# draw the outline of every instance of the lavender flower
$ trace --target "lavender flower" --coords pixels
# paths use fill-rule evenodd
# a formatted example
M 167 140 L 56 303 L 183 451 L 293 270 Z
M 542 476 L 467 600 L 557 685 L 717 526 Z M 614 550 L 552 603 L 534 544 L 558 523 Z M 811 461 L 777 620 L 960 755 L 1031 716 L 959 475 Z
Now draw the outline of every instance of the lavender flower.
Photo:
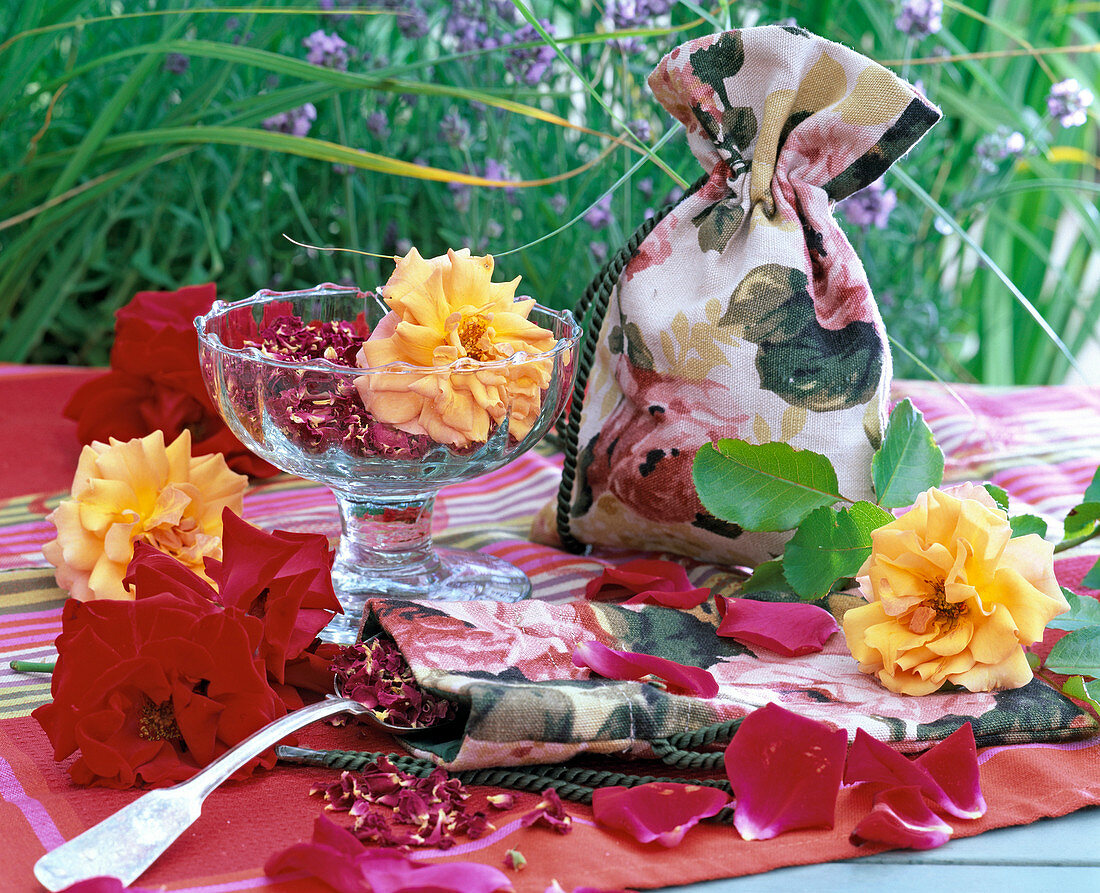
M 994 132 L 985 134 L 979 141 L 975 148 L 975 154 L 978 158 L 982 169 L 991 173 L 997 171 L 1000 163 L 1009 158 L 1016 158 L 1022 155 L 1026 147 L 1026 141 L 1024 135 L 1017 131 L 1011 131 L 1003 125 L 997 128 Z
M 471 129 L 469 123 L 456 113 L 450 112 L 442 118 L 440 125 L 440 132 L 445 142 L 453 148 L 462 149 L 468 145 L 471 134 Z
M 629 121 L 627 125 L 631 132 L 642 142 L 647 142 L 651 139 L 652 131 L 651 126 L 648 120 L 639 118 Z
M 636 29 L 646 26 L 652 18 L 668 13 L 675 0 L 608 0 L 605 10 L 604 21 L 608 28 L 615 31 Z M 635 38 L 609 40 L 610 45 L 624 52 L 633 53 L 643 49 L 643 44 Z
M 190 61 L 188 56 L 176 53 L 170 53 L 165 56 L 162 68 L 163 71 L 176 74 L 181 74 L 187 71 L 190 65 Z
M 568 201 L 565 195 L 561 193 L 557 193 L 551 197 L 549 201 L 550 206 L 554 213 L 559 215 L 563 213 L 568 205 Z
M 262 123 L 264 129 L 303 137 L 309 134 L 313 121 L 317 119 L 317 110 L 311 102 L 304 105 L 265 119 Z
M 838 207 L 848 221 L 866 230 L 873 226 L 879 229 L 886 228 L 889 218 L 897 203 L 896 191 L 887 188 L 881 177 L 866 187 L 843 201 Z
M 899 14 L 895 20 L 895 25 L 900 31 L 912 37 L 921 38 L 939 32 L 942 27 L 943 0 L 902 0 L 901 8 Z
M 380 139 L 385 139 L 390 135 L 389 120 L 385 112 L 381 110 L 377 110 L 366 117 L 366 126 L 369 132 Z
M 492 158 L 488 158 L 485 162 L 483 173 L 484 178 L 492 180 L 512 180 L 514 178 L 506 165 Z M 510 196 L 515 194 L 515 187 L 504 187 L 504 192 Z
M 303 39 L 303 45 L 308 49 L 307 60 L 310 64 L 342 71 L 346 71 L 348 67 L 348 60 L 347 43 L 337 34 L 327 34 L 324 30 L 318 29 Z
M 647 199 L 652 197 L 654 193 L 654 182 L 652 177 L 645 177 L 638 181 L 636 188 L 641 195 Z
M 588 247 L 591 254 L 596 263 L 601 266 L 606 262 L 608 255 L 608 247 L 606 243 L 598 241 L 590 241 Z
M 488 23 L 480 17 L 481 5 L 477 0 L 454 0 L 444 21 L 444 33 L 453 39 L 457 52 L 470 52 L 482 49 L 492 49 L 501 45 L 497 39 L 489 35 Z
M 1047 98 L 1048 112 L 1065 128 L 1081 126 L 1087 121 L 1087 110 L 1091 105 L 1095 97 L 1092 91 L 1081 86 L 1075 78 L 1069 78 L 1054 84 Z
M 516 79 L 530 86 L 535 86 L 543 79 L 556 55 L 555 50 L 546 43 L 535 47 L 511 50 L 505 60 L 505 67 Z M 542 40 L 532 24 L 527 23 L 511 34 L 505 36 L 500 43 L 507 45 Z M 538 21 L 547 33 L 553 35 L 554 29 L 548 20 L 542 19 Z
M 456 210 L 461 215 L 466 215 L 470 209 L 472 198 L 472 191 L 468 184 L 452 181 L 447 184 Z
M 418 2 L 394 2 L 390 1 L 383 5 L 397 10 L 396 23 L 397 30 L 406 38 L 412 40 L 417 40 L 427 36 L 430 26 L 427 13 Z
M 611 195 L 607 194 L 600 198 L 598 202 L 584 214 L 584 219 L 592 228 L 597 230 L 602 229 L 609 225 L 613 217 L 611 210 Z

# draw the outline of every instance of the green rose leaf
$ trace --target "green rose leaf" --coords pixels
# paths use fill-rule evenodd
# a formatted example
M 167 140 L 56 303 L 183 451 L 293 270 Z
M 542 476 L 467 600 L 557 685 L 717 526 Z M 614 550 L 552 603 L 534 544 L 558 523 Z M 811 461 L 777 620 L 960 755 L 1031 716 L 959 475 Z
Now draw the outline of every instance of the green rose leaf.
M 755 445 L 740 440 L 724 439 L 715 444 L 705 444 L 698 450 L 693 463 L 693 481 L 701 502 L 712 515 L 751 531 L 783 531 L 796 527 L 815 509 L 831 505 L 841 499 L 835 471 L 827 457 L 808 450 L 797 451 L 787 444 L 776 442 Z
M 755 569 L 751 576 L 741 584 L 740 594 L 769 591 L 782 591 L 789 590 L 790 586 L 783 574 L 783 566 L 781 558 L 760 563 Z
M 983 486 L 994 500 L 998 507 L 1007 514 L 1009 511 L 1009 495 L 1005 490 L 991 483 L 986 482 Z
M 1047 522 L 1035 515 L 1024 514 L 1013 517 L 1009 519 L 1013 537 L 1019 537 L 1031 534 L 1036 534 L 1042 537 L 1046 535 L 1047 531 Z
M 891 413 L 882 446 L 874 455 L 872 461 L 872 478 L 878 504 L 887 508 L 899 508 L 912 504 L 920 493 L 943 482 L 944 456 L 922 414 L 909 400 L 905 399 L 899 403 Z
M 1076 675 L 1067 680 L 1062 689 L 1063 693 L 1089 703 L 1096 712 L 1100 715 L 1100 680 L 1085 681 L 1082 676 Z
M 1094 474 L 1093 478 L 1085 492 L 1082 502 L 1100 503 L 1100 467 Z
M 1067 630 L 1075 630 L 1090 627 L 1100 627 L 1100 600 L 1087 596 L 1079 596 L 1062 586 L 1062 592 L 1070 606 L 1070 611 L 1056 617 L 1047 624 L 1048 628 Z
M 1047 668 L 1053 672 L 1065 675 L 1079 674 L 1095 677 L 1100 676 L 1100 627 L 1087 627 L 1068 634 L 1053 647 L 1046 661 Z
M 785 548 L 783 563 L 783 573 L 790 584 L 803 599 L 817 599 L 827 594 L 838 579 L 855 575 L 871 552 L 871 531 L 893 520 L 893 515 L 870 502 L 857 502 L 848 509 L 836 510 L 826 507 L 813 511 L 800 526 Z
M 1064 536 L 1064 541 L 1077 541 L 1089 538 L 1095 533 L 1100 522 L 1100 502 L 1082 502 L 1071 510 L 1065 519 Z
M 1100 560 L 1098 560 L 1082 580 L 1082 585 L 1091 589 L 1100 589 Z

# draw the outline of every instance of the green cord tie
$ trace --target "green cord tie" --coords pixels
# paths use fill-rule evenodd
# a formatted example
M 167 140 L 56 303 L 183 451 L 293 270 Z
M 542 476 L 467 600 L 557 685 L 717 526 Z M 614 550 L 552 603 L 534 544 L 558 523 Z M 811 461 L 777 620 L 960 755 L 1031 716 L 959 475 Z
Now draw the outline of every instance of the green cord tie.
M 558 764 L 538 764 L 511 768 L 505 767 L 465 770 L 448 773 L 466 785 L 493 786 L 534 793 L 553 788 L 563 799 L 590 804 L 595 789 L 613 786 L 633 787 L 654 782 L 687 784 L 718 788 L 732 795 L 732 790 L 727 779 L 671 777 L 629 774 L 608 770 Z M 679 769 L 711 771 L 722 768 L 724 755 L 722 751 L 711 750 L 702 752 L 690 749 L 728 743 L 740 725 L 740 718 L 651 741 L 655 757 L 664 763 Z M 423 778 L 439 768 L 429 760 L 404 754 L 337 750 L 319 751 L 282 747 L 276 749 L 280 758 L 288 761 L 322 766 L 335 770 L 359 772 L 384 757 L 407 774 Z M 715 822 L 732 823 L 733 811 L 729 806 L 710 819 Z

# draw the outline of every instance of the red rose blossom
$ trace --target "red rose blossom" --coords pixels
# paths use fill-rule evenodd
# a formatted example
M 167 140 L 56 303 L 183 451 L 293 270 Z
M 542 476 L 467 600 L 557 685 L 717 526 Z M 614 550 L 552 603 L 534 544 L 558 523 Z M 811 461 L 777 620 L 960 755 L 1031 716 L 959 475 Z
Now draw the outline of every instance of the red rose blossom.
M 80 751 L 68 770 L 76 783 L 124 788 L 143 783 L 156 786 L 182 782 L 236 743 L 285 713 L 285 706 L 268 684 L 262 661 L 254 656 L 262 634 L 260 622 L 233 608 L 222 608 L 210 602 L 163 593 L 131 601 L 100 600 L 82 603 L 70 598 L 64 606 L 62 634 L 57 639 L 58 658 L 51 685 L 53 700 L 32 713 L 47 734 L 59 762 Z M 246 775 L 259 764 L 269 768 L 276 762 L 271 750 L 240 770 Z
M 110 357 L 111 370 L 78 388 L 64 408 L 65 416 L 77 422 L 77 433 L 81 443 L 108 442 L 109 436 L 123 441 L 145 436 L 160 428 L 168 441 L 174 440 L 184 429 L 191 431 L 195 456 L 223 452 L 228 465 L 236 471 L 258 477 L 272 476 L 279 471 L 249 451 L 229 430 L 207 394 L 198 359 L 198 344 L 193 319 L 209 310 L 217 294 L 213 283 L 205 285 L 186 287 L 174 292 L 140 292 L 116 314 L 115 340 Z
M 133 587 L 137 600 L 167 594 L 194 604 L 209 604 L 231 608 L 259 621 L 260 636 L 256 653 L 264 665 L 271 684 L 290 710 L 303 706 L 297 688 L 325 693 L 332 690 L 333 676 L 331 661 L 339 647 L 323 645 L 314 638 L 342 608 L 333 591 L 330 572 L 333 558 L 326 536 L 282 531 L 264 532 L 231 512 L 223 512 L 222 561 L 208 560 L 205 568 L 216 589 L 172 557 L 144 544 L 137 544 L 124 584 Z

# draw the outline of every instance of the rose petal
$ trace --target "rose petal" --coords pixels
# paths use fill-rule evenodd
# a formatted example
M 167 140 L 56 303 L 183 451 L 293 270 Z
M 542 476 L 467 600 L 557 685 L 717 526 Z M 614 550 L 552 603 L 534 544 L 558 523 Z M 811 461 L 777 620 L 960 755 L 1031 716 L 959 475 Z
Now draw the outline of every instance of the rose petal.
M 967 722 L 949 736 L 916 759 L 916 763 L 936 781 L 955 810 L 947 809 L 952 814 L 964 818 L 978 818 L 985 814 L 987 806 L 980 788 L 980 774 L 977 758 L 976 745 L 971 724 Z
M 710 597 L 712 591 L 707 588 L 695 588 L 686 590 L 666 591 L 653 589 L 644 591 L 626 600 L 623 604 L 655 604 L 667 607 L 688 610 L 692 609 L 700 605 Z
M 496 868 L 476 863 L 458 862 L 427 866 L 394 849 L 368 849 L 350 832 L 321 816 L 316 819 L 312 842 L 295 844 L 268 860 L 264 869 L 268 876 L 303 871 L 321 880 L 340 893 L 401 893 L 414 890 L 429 893 L 495 893 L 514 889 L 506 876 Z
M 644 843 L 655 841 L 666 847 L 675 846 L 681 841 L 688 830 L 702 819 L 716 814 L 730 803 L 730 797 L 723 791 L 712 787 L 666 782 L 654 782 L 630 788 L 616 786 L 595 789 L 591 803 L 597 824 L 624 831 Z
M 857 825 L 850 836 L 850 842 L 857 847 L 865 843 L 882 843 L 894 847 L 921 850 L 936 848 L 947 842 L 952 834 L 952 828 L 932 812 L 918 787 L 908 786 L 888 789 L 876 795 L 872 809 Z
M 725 751 L 725 766 L 736 800 L 734 826 L 745 840 L 769 839 L 787 830 L 816 827 L 832 827 L 836 801 L 843 773 L 847 738 L 844 730 L 834 730 L 823 723 L 796 715 L 775 704 L 769 704 L 754 711 L 746 717 Z
M 717 597 L 722 619 L 717 629 L 717 635 L 729 637 L 741 642 L 760 646 L 782 655 L 790 657 L 821 651 L 824 644 L 840 628 L 832 614 L 814 605 L 804 603 L 768 602 L 739 598 Z
M 948 814 L 967 819 L 980 817 L 985 811 L 986 805 L 978 787 L 978 770 L 972 732 L 967 733 L 960 729 L 924 755 L 925 762 L 913 761 L 859 729 L 850 751 L 845 772 L 845 784 L 870 783 L 885 787 L 910 786 L 919 788 L 922 794 Z M 951 791 L 942 785 L 941 777 Z M 966 739 L 968 733 L 970 738 L 969 748 Z
M 640 593 L 657 591 L 670 592 L 681 592 L 693 589 L 684 567 L 676 562 L 657 559 L 636 559 L 620 565 L 605 568 L 601 574 L 586 584 L 585 597 L 591 600 L 613 600 Z
M 367 851 L 351 832 L 346 830 L 321 815 L 315 821 L 312 842 L 295 844 L 269 858 L 264 867 L 265 874 L 272 877 L 288 873 L 304 872 L 321 880 L 340 893 L 360 893 L 369 888 L 355 859 Z M 393 856 L 404 857 L 393 851 Z
M 707 698 L 715 697 L 720 689 L 711 672 L 701 668 L 688 666 L 656 656 L 632 652 L 614 650 L 599 642 L 593 640 L 579 643 L 574 650 L 572 659 L 575 666 L 589 669 L 606 678 L 620 680 L 638 680 L 648 675 L 654 675 L 664 680 L 672 692 Z

